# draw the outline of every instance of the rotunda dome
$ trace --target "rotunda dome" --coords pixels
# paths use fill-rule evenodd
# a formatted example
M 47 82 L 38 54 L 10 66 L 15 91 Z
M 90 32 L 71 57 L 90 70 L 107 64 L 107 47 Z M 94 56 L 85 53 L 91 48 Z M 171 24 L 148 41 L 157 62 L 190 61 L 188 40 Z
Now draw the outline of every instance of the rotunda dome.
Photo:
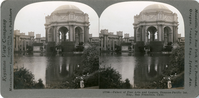
M 71 12 L 78 13 L 83 13 L 79 8 L 73 5 L 64 5 L 60 6 L 53 11 L 52 13 L 54 14 L 58 13 L 59 14 Z
M 154 12 L 161 11 L 169 13 L 172 13 L 172 11 L 170 10 L 165 6 L 161 4 L 153 4 L 151 5 L 150 5 L 144 8 L 144 11 L 143 9 L 142 13 L 145 12 Z

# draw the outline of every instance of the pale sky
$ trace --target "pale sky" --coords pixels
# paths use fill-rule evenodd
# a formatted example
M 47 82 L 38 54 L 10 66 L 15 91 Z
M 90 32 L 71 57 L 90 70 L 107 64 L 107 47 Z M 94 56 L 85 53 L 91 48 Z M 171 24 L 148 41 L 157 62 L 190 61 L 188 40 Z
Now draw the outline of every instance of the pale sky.
M 41 34 L 42 37 L 46 36 L 45 35 L 45 25 L 44 27 L 45 21 L 45 17 L 49 15 L 58 7 L 64 5 L 73 5 L 79 8 L 80 10 L 89 15 L 89 20 L 90 24 L 89 29 L 89 33 L 90 33 L 94 36 L 98 36 L 99 26 L 99 19 L 96 12 L 90 7 L 84 4 L 75 2 L 60 2 L 56 1 L 58 2 L 44 2 L 34 3 L 26 6 L 21 9 L 18 13 L 15 20 L 14 26 L 14 30 L 20 30 L 21 33 L 29 34 L 27 33 L 31 31 L 35 32 L 35 36 L 37 34 Z
M 134 21 L 134 17 L 135 15 L 140 13 L 143 9 L 149 5 L 157 3 L 158 2 L 138 2 L 134 1 L 124 2 L 118 3 L 111 5 L 104 10 L 100 17 L 100 25 L 99 23 L 99 19 L 96 12 L 90 7 L 82 3 L 63 1 L 65 2 L 53 1 L 51 2 L 44 2 L 34 3 L 26 6 L 19 11 L 15 20 L 14 26 L 14 30 L 16 30 L 16 29 L 21 31 L 21 33 L 25 33 L 27 34 L 31 31 L 35 32 L 35 34 L 41 34 L 42 37 L 46 36 L 45 35 L 45 25 L 44 27 L 45 21 L 45 16 L 50 15 L 58 6 L 69 4 L 77 6 L 78 8 L 89 15 L 90 27 L 89 32 L 94 36 L 92 37 L 96 37 L 99 35 L 99 31 L 102 29 L 108 29 L 110 33 L 111 32 L 115 32 L 113 33 L 116 34 L 116 31 L 123 31 L 123 33 L 129 33 L 131 37 L 132 36 L 134 35 L 133 25 Z M 174 7 L 167 4 L 162 3 L 160 4 L 164 4 L 167 7 L 172 11 L 178 15 L 178 20 L 179 24 L 178 33 L 180 33 L 184 38 L 184 23 L 182 19 L 182 17 L 179 11 L 175 8 Z
M 134 30 L 133 26 L 134 20 L 134 16 L 139 14 L 144 8 L 152 4 L 162 4 L 167 7 L 173 12 L 177 14 L 178 18 L 179 25 L 178 28 L 178 33 L 181 33 L 181 36 L 185 37 L 184 36 L 184 22 L 182 17 L 179 11 L 175 8 L 174 7 L 164 3 L 150 2 L 143 2 L 129 1 L 131 2 L 127 2 L 117 3 L 112 5 L 105 9 L 100 17 L 100 29 L 108 29 L 109 32 L 114 32 L 115 35 L 117 31 L 123 31 L 123 34 L 128 33 L 129 33 L 129 36 L 134 36 Z

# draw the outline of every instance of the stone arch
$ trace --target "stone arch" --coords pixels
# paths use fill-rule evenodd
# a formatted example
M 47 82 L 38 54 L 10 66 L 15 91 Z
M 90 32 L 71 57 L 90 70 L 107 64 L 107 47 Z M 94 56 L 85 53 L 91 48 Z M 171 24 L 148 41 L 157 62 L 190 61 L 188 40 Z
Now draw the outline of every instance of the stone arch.
M 78 44 L 81 42 L 83 42 L 83 31 L 81 27 L 77 26 L 76 28 L 75 26 L 75 43 Z
M 48 33 L 48 41 L 51 42 L 53 41 L 53 29 L 54 28 L 50 27 Z
M 171 28 L 169 26 L 165 26 L 164 29 L 164 43 L 166 46 L 169 42 L 173 42 L 172 39 L 173 41 L 172 36 Z
M 137 41 L 141 41 L 141 37 L 142 39 L 141 34 L 142 34 L 141 29 L 142 28 L 138 27 L 136 33 L 137 31 L 136 35 L 136 39 Z
M 150 41 L 156 41 L 158 38 L 157 28 L 154 26 L 150 26 L 146 29 L 147 31 L 146 30 L 147 36 L 148 43 Z
M 68 41 L 69 39 L 69 29 L 66 27 L 63 26 L 58 29 L 58 34 L 59 42 Z

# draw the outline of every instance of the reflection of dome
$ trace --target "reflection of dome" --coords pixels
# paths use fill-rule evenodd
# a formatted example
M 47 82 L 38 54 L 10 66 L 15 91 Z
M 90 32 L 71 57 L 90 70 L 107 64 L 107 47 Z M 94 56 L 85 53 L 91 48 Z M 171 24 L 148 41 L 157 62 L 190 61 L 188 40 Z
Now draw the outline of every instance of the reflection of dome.
M 55 11 L 53 13 L 59 14 L 71 12 L 78 13 L 83 13 L 79 8 L 73 5 L 63 5 L 55 9 Z
M 150 5 L 145 8 L 144 9 L 142 12 L 154 12 L 161 11 L 171 13 L 173 12 L 170 10 L 165 6 L 161 4 L 153 4 L 151 5 Z

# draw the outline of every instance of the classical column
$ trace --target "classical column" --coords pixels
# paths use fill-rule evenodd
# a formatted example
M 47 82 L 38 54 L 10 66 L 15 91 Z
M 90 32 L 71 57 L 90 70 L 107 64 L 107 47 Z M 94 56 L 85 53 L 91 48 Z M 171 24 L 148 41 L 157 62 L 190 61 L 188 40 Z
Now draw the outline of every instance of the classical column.
M 46 32 L 46 42 L 48 42 L 48 28 L 45 28 Z
M 25 50 L 26 52 L 26 39 L 24 39 L 25 44 L 24 42 Z
M 88 26 L 84 26 L 84 42 L 87 43 L 89 38 L 89 27 Z
M 21 39 L 22 43 L 22 50 L 23 52 L 24 41 L 25 40 Z
M 84 31 L 82 29 L 82 42 L 84 42 Z
M 103 48 L 103 37 L 101 37 L 101 51 Z
M 162 34 L 162 25 L 159 25 L 158 28 L 158 41 L 162 41 L 162 36 L 161 38 Z
M 171 39 L 170 41 L 173 43 L 173 35 L 172 31 L 170 31 Z
M 165 36 L 164 32 L 164 28 L 165 27 L 161 26 L 161 41 L 165 41 L 164 37 L 165 39 L 164 35 Z
M 105 34 L 104 36 L 104 50 L 106 50 L 107 40 L 107 36 Z
M 55 40 L 55 27 L 53 25 L 52 29 L 53 28 L 52 32 L 53 30 L 52 35 L 52 42 L 56 41 Z
M 136 29 L 138 28 L 134 27 L 134 43 L 136 43 L 136 36 L 137 38 L 136 33 L 137 35 Z
M 115 38 L 113 38 L 113 52 L 115 49 Z
M 15 35 L 16 41 L 15 39 L 16 45 L 16 51 L 18 51 L 18 49 L 19 37 L 18 35 Z
M 176 42 L 178 38 L 177 27 L 175 26 L 173 26 L 173 32 L 174 38 L 173 36 L 174 40 L 173 38 L 175 44 L 175 42 Z
M 75 33 L 74 26 L 69 26 L 69 31 L 70 29 L 69 34 L 69 41 L 75 41 L 75 37 L 74 39 L 75 35 L 74 36 Z
M 54 29 L 54 42 L 57 43 L 57 30 L 55 26 Z
M 141 41 L 144 41 L 145 43 L 145 37 L 144 26 L 142 26 L 141 33 L 142 31 L 141 37 Z

